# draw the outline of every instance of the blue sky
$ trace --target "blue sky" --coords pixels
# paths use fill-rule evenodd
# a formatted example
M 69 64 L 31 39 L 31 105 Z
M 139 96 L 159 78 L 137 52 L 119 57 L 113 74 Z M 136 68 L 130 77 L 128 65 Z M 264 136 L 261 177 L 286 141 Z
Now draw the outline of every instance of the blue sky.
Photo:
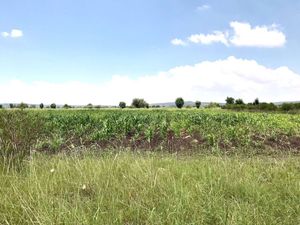
M 238 60 L 254 60 L 260 66 L 274 70 L 284 66 L 294 73 L 297 85 L 300 69 L 299 59 L 300 55 L 300 32 L 299 28 L 300 14 L 300 0 L 271 0 L 251 1 L 229 0 L 224 1 L 210 0 L 205 1 L 197 0 L 153 0 L 149 1 L 135 0 L 117 0 L 113 1 L 89 0 L 42 0 L 8 0 L 0 3 L 0 55 L 0 81 L 7 86 L 18 81 L 24 89 L 34 87 L 34 82 L 42 82 L 52 85 L 62 86 L 74 82 L 93 85 L 98 84 L 102 91 L 113 82 L 116 75 L 129 79 L 134 83 L 146 76 L 157 76 L 161 72 L 167 72 L 176 67 L 199 64 L 204 61 L 214 62 L 220 60 L 226 60 L 231 56 Z M 238 46 L 232 41 L 234 31 L 231 22 L 250 25 L 251 29 L 258 26 L 284 35 L 284 43 L 278 43 L 271 47 L 262 45 Z M 228 46 L 218 41 L 207 44 L 188 42 L 189 36 L 198 34 L 207 35 L 214 34 L 214 30 L 228 35 Z M 12 100 L 36 101 L 44 99 L 33 99 L 29 96 L 22 98 L 19 92 Z M 45 101 L 60 101 L 49 93 L 44 95 Z M 185 46 L 175 45 L 170 42 L 176 38 L 188 44 Z M 142 97 L 148 98 L 150 102 L 158 99 L 151 99 L 151 93 L 141 93 Z M 81 100 L 82 103 L 92 101 L 96 103 L 103 103 L 87 96 L 87 101 Z M 201 98 L 201 92 L 194 95 L 186 95 L 190 98 Z M 18 30 L 23 33 L 14 37 L 11 30 Z M 0 96 L 0 101 L 11 101 L 6 97 Z M 211 95 L 211 101 L 219 100 L 219 97 Z M 117 99 L 112 99 L 106 103 L 116 104 Z M 290 94 L 286 100 L 292 100 L 294 93 Z M 65 101 L 77 102 L 66 96 Z M 139 92 L 125 97 L 128 102 L 133 95 Z M 162 99 L 173 100 L 174 95 Z M 278 100 L 282 98 L 272 99 L 266 95 L 265 99 Z M 233 92 L 224 92 L 224 96 Z M 212 89 L 202 94 L 214 91 Z

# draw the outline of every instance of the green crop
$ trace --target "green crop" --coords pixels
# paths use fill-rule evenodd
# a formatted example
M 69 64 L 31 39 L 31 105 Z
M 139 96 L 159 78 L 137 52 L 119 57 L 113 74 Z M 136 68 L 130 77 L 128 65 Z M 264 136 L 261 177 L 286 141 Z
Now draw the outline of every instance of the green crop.
M 196 110 L 192 109 L 180 110 L 161 109 L 151 110 L 147 109 L 131 110 L 107 109 L 105 110 L 26 110 L 28 119 L 27 124 L 35 118 L 39 118 L 40 123 L 40 127 L 36 143 L 34 147 L 37 151 L 44 150 L 54 152 L 61 150 L 65 150 L 72 149 L 76 147 L 89 147 L 94 146 L 98 148 L 115 147 L 117 148 L 122 147 L 134 149 L 146 149 L 150 150 L 163 149 L 170 151 L 176 151 L 184 149 L 217 149 L 229 151 L 238 148 L 255 148 L 264 149 L 268 147 L 287 150 L 300 148 L 300 115 L 293 114 L 238 112 L 233 112 L 222 110 Z M 0 115 L 3 119 L 9 113 L 21 113 L 17 111 L 2 111 Z M 14 119 L 10 124 L 17 127 L 20 121 Z

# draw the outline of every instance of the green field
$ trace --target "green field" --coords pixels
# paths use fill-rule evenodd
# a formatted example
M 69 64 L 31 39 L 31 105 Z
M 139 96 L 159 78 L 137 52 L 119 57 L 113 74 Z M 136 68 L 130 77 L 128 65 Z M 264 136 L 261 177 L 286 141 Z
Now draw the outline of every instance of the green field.
M 221 151 L 234 152 L 238 149 L 256 149 L 260 151 L 266 149 L 290 151 L 296 151 L 300 149 L 300 114 L 253 113 L 247 112 L 233 112 L 221 110 L 118 110 L 30 110 L 26 111 L 10 110 L 0 112 L 0 125 L 6 134 L 7 142 L 15 142 L 15 139 L 21 139 L 25 134 L 35 140 L 30 148 L 38 151 L 57 152 L 61 150 L 71 150 L 77 147 L 102 148 L 120 148 L 176 151 L 195 149 L 220 149 Z M 10 135 L 10 130 L 14 130 L 14 136 Z
M 300 224 L 300 114 L 233 112 L 224 110 L 168 109 L 144 109 L 140 110 L 128 109 L 72 110 L 0 110 L 0 224 L 213 224 Z
M 300 223 L 300 166 L 300 157 L 283 157 L 279 158 L 261 157 L 247 158 L 241 157 L 193 156 L 187 157 L 154 153 L 148 154 L 126 153 L 106 153 L 98 156 L 89 155 L 81 156 L 36 156 L 32 161 L 28 162 L 22 171 L 16 172 L 1 172 L 0 177 L 0 224 L 171 224 L 266 224 L 270 225 L 289 224 L 294 225 Z

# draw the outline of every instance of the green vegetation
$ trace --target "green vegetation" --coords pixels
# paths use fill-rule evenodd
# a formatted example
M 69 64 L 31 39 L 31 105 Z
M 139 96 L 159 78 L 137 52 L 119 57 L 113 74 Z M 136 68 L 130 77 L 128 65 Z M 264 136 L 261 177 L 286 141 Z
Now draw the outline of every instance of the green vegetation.
M 56 104 L 54 103 L 53 102 L 50 106 L 50 108 L 55 109 L 56 108 Z
M 172 109 L 88 109 L 32 110 L 28 109 L 0 110 L 0 224 L 214 224 L 298 224 L 300 220 L 299 187 L 300 114 L 235 112 L 221 109 Z
M 62 150 L 72 151 L 75 147 L 91 147 L 100 149 L 126 147 L 132 149 L 145 149 L 153 151 L 164 149 L 171 152 L 188 150 L 203 151 L 219 150 L 226 152 L 236 152 L 242 149 L 254 149 L 258 152 L 268 151 L 268 149 L 290 151 L 298 151 L 300 147 L 300 114 L 275 114 L 243 112 L 234 112 L 222 110 L 210 110 L 184 109 L 180 110 L 164 109 L 126 109 L 122 110 L 114 109 L 90 110 L 0 110 L 1 121 L 0 128 L 0 149 L 6 142 L 18 149 L 21 145 L 23 136 L 34 133 L 37 129 L 35 141 L 30 148 L 37 151 L 56 152 Z M 14 134 L 12 138 L 7 138 L 10 133 Z M 20 137 L 16 137 L 16 132 L 20 133 Z M 33 121 L 39 121 L 37 126 Z
M 205 156 L 178 156 L 155 154 L 106 153 L 101 155 L 69 156 L 36 156 L 19 172 L 12 171 L 0 173 L 0 224 L 151 224 L 242 224 L 294 225 L 300 222 L 299 158 L 295 157 L 277 158 L 253 158 Z
M 120 102 L 119 105 L 119 107 L 123 109 L 124 108 L 126 108 L 126 103 L 124 102 Z
M 179 97 L 175 100 L 176 107 L 181 109 L 184 105 L 184 101 L 183 98 Z
M 200 101 L 196 101 L 195 104 L 196 108 L 200 108 L 201 104 L 201 102 Z
M 137 98 L 133 99 L 132 103 L 132 107 L 137 108 L 149 108 L 149 104 L 143 99 L 142 99 Z

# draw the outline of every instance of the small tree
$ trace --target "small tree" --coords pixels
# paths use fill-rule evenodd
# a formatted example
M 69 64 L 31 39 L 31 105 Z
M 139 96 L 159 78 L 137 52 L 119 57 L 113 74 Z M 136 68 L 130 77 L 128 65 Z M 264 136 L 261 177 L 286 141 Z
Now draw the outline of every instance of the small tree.
M 119 106 L 121 109 L 126 108 L 126 103 L 125 102 L 121 102 L 120 101 Z
M 9 106 L 11 109 L 14 108 L 14 104 L 10 103 Z
M 91 109 L 93 108 L 93 105 L 90 103 L 85 107 Z
M 235 104 L 239 105 L 243 105 L 244 103 L 242 99 L 240 98 L 241 99 L 237 99 L 235 100 Z
M 135 98 L 134 100 L 133 98 L 132 105 L 133 107 L 138 108 L 149 108 L 149 104 L 143 99 Z
M 67 104 L 64 104 L 63 108 L 66 109 L 70 108 L 72 107 Z
M 3 107 L 3 105 L 0 105 L 0 109 L 4 108 Z
M 195 104 L 196 108 L 198 108 L 199 109 L 201 105 L 201 102 L 200 101 L 196 101 Z
M 184 101 L 182 97 L 178 97 L 175 101 L 175 103 L 177 107 L 177 108 L 181 109 L 184 105 Z
M 258 98 L 256 98 L 253 103 L 253 105 L 259 105 L 259 103 L 260 103 Z
M 55 109 L 56 109 L 56 104 L 54 103 L 53 102 L 50 106 L 50 108 Z
M 43 109 L 44 108 L 44 104 L 42 103 L 39 105 L 40 109 Z
M 226 104 L 234 104 L 235 100 L 233 97 L 227 97 L 225 101 L 226 101 Z
M 23 109 L 28 108 L 28 104 L 21 102 L 18 107 L 21 109 Z

